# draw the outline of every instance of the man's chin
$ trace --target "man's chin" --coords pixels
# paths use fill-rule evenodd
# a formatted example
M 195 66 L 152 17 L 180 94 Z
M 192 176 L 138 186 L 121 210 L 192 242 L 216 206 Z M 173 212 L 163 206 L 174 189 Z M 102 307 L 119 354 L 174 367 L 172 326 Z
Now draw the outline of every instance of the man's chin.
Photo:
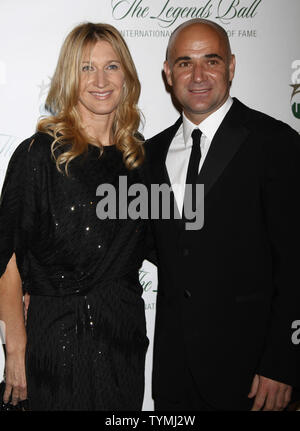
M 185 109 L 185 112 L 189 112 L 192 115 L 208 115 L 213 112 L 215 111 L 214 107 L 209 105 L 201 104 L 200 106 L 198 105 L 194 106 L 190 106 Z
M 190 103 L 188 106 L 187 103 L 184 107 L 184 111 L 186 112 L 190 112 L 191 115 L 199 115 L 199 116 L 203 115 L 207 116 L 211 114 L 217 110 L 224 104 L 227 99 L 228 98 L 224 98 L 223 100 L 218 103 L 210 101 L 209 103 L 207 100 L 204 104 L 204 102 L 198 103 Z

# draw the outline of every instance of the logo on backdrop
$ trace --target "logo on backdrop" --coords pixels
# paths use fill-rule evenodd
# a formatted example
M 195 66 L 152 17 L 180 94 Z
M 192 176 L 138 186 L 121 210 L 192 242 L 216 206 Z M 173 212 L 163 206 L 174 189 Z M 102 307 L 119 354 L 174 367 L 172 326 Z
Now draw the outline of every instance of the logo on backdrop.
M 0 134 L 0 190 L 1 190 L 5 175 L 6 171 L 6 166 L 16 147 L 18 142 L 17 137 L 12 135 L 1 133 Z
M 157 288 L 156 290 L 155 285 L 153 281 L 153 274 L 152 274 L 143 267 L 139 270 L 139 280 L 143 290 L 143 294 L 145 299 L 145 310 L 155 310 L 156 298 Z
M 133 19 L 142 21 L 147 19 L 156 23 L 159 27 L 167 29 L 175 24 L 178 25 L 178 20 L 182 19 L 187 20 L 195 18 L 213 19 L 217 20 L 222 24 L 228 24 L 237 19 L 251 20 L 258 14 L 259 8 L 263 0 L 227 0 L 191 0 L 187 1 L 181 0 L 164 0 L 160 2 L 151 2 L 151 0 L 111 0 L 112 16 L 115 20 Z
M 16 138 L 15 136 L 6 134 L 0 133 L 0 156 L 4 158 L 9 159 L 11 156 L 16 147 Z
M 289 85 L 292 87 L 291 102 L 291 109 L 294 116 L 298 119 L 300 119 L 300 60 L 294 60 L 291 66 L 293 72 L 291 77 L 291 81 L 293 83 Z
M 51 81 L 51 77 L 48 76 L 46 80 L 43 79 L 41 83 L 38 85 L 39 91 L 38 99 L 40 104 L 39 107 L 39 113 L 44 116 L 45 115 L 49 115 L 49 113 L 45 108 L 45 100 L 47 95 L 50 88 Z

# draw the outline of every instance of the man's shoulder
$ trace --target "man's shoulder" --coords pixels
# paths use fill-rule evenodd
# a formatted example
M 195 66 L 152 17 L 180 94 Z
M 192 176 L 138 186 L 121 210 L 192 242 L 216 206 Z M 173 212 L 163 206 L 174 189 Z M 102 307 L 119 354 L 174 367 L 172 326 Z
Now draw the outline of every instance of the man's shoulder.
M 157 147 L 159 147 L 162 142 L 166 142 L 164 141 L 169 138 L 174 136 L 179 127 L 182 122 L 182 117 L 179 117 L 176 122 L 165 129 L 161 131 L 152 137 L 146 140 L 145 145 L 146 151 L 150 149 L 153 150 Z
M 146 140 L 146 143 L 153 143 L 160 142 L 164 137 L 170 133 L 174 126 L 174 124 L 161 131 L 155 135 L 150 138 Z
M 279 133 L 290 133 L 296 136 L 298 134 L 290 125 L 263 112 L 249 107 L 244 104 L 235 98 L 235 104 L 238 104 L 240 109 L 243 109 L 245 114 L 245 125 L 250 129 L 252 129 L 259 132 L 277 135 L 275 134 Z

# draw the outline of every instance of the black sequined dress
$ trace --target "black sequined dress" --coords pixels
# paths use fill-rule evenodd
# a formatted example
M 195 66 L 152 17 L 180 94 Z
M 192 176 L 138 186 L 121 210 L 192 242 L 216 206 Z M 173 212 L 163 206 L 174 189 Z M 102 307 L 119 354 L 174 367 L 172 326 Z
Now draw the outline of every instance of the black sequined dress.
M 0 276 L 2 275 L 11 256 L 15 251 L 24 289 L 31 295 L 27 324 L 27 337 L 26 366 L 29 406 L 31 410 L 141 410 L 144 390 L 144 364 L 148 341 L 146 334 L 144 303 L 141 297 L 142 291 L 138 278 L 138 272 L 144 256 L 145 226 L 143 220 L 113 219 L 100 220 L 96 214 L 96 208 L 101 198 L 95 194 L 100 184 L 113 184 L 118 195 L 120 177 L 130 185 L 139 181 L 138 170 L 128 171 L 124 166 L 121 153 L 113 146 L 105 147 L 103 155 L 99 158 L 99 148 L 90 145 L 87 153 L 70 162 L 70 176 L 58 172 L 50 150 L 52 138 L 45 133 L 37 133 L 17 148 L 9 164 L 2 192 L 0 210 Z

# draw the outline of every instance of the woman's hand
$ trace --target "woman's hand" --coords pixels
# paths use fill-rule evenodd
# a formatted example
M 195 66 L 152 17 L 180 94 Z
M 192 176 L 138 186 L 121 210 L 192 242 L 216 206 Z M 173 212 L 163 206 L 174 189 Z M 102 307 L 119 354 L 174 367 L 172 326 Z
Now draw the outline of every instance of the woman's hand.
M 27 319 L 27 315 L 30 302 L 30 295 L 27 293 L 25 293 L 24 298 L 24 317 L 25 325 L 26 327 Z
M 15 406 L 20 401 L 27 400 L 27 389 L 25 369 L 25 351 L 17 351 L 19 352 L 8 353 L 6 354 L 5 371 L 5 381 L 6 385 L 3 399 L 4 403 L 8 403 L 11 397 L 11 403 Z
M 6 354 L 5 369 L 5 380 L 6 386 L 3 399 L 5 403 L 9 402 L 11 397 L 12 405 L 16 405 L 18 402 L 27 398 L 25 364 L 25 354 L 27 339 L 24 321 L 22 282 L 20 276 L 16 263 L 16 257 L 13 253 L 4 273 L 0 279 L 0 319 L 5 323 L 5 350 Z

